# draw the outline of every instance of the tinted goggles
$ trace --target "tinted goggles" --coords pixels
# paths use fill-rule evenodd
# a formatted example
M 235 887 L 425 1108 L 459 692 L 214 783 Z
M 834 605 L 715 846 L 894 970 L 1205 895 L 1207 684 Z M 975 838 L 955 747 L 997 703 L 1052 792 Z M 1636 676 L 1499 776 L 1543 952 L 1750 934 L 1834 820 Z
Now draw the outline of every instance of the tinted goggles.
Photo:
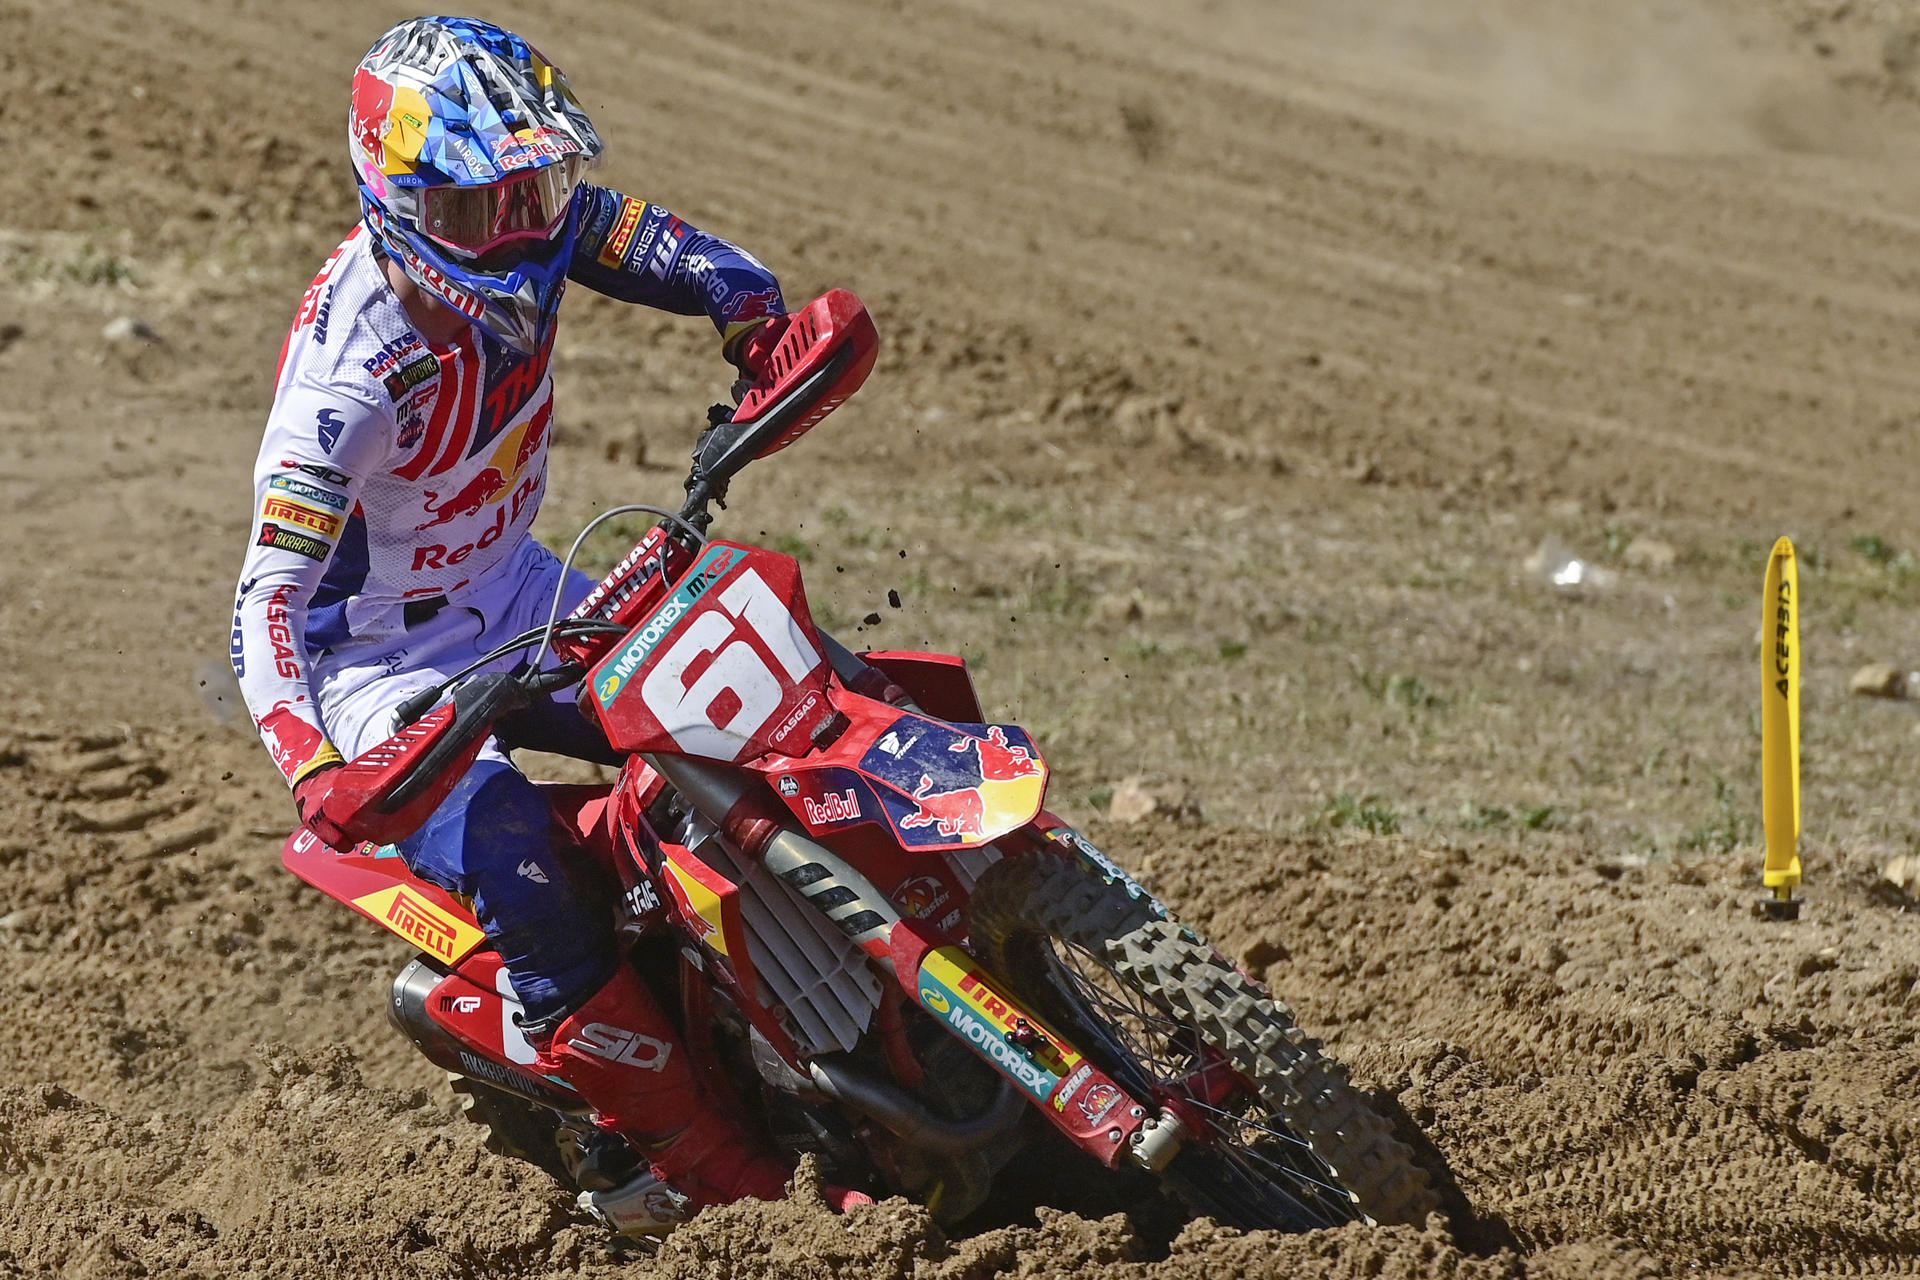
M 585 167 L 580 157 L 570 155 L 557 162 L 481 187 L 431 187 L 423 192 L 421 229 L 431 240 L 463 254 L 478 256 L 513 240 L 527 238 L 547 238 L 565 218 L 574 190 Z

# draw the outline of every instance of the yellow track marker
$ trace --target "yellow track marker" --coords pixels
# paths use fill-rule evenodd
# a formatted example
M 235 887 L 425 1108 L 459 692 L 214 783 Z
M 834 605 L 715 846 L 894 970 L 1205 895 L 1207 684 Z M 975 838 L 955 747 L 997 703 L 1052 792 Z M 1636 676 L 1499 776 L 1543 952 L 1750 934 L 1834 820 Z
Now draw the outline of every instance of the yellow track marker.
M 1801 646 L 1798 613 L 1799 590 L 1794 548 L 1789 538 L 1781 537 L 1772 549 L 1765 575 L 1762 655 L 1762 734 L 1763 806 L 1766 847 L 1763 883 L 1772 893 L 1763 903 L 1769 915 L 1779 919 L 1796 919 L 1800 903 L 1792 893 L 1803 877 L 1798 845 L 1801 827 L 1800 802 L 1800 682 Z

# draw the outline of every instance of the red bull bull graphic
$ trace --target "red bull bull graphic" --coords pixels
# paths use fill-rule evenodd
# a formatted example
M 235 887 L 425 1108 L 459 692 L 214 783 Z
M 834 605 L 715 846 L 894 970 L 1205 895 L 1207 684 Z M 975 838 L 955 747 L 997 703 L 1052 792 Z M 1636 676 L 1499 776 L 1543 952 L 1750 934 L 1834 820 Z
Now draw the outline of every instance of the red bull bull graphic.
M 915 812 L 900 821 L 901 828 L 911 830 L 933 826 L 941 836 L 964 840 L 981 838 L 984 829 L 985 799 L 980 786 L 930 794 L 933 779 L 924 773 L 912 797 L 916 806 Z
M 426 490 L 425 512 L 434 518 L 414 527 L 417 532 L 448 523 L 460 517 L 476 514 L 506 487 L 506 478 L 497 468 L 489 466 L 483 469 L 465 486 L 456 493 L 443 499 L 435 491 Z
M 1047 768 L 1023 730 L 1004 726 L 957 727 L 929 719 L 907 717 L 895 722 L 868 750 L 858 766 L 865 775 L 886 785 L 879 790 L 890 821 L 905 848 L 929 850 L 974 847 L 1023 825 L 1037 815 L 1047 782 Z

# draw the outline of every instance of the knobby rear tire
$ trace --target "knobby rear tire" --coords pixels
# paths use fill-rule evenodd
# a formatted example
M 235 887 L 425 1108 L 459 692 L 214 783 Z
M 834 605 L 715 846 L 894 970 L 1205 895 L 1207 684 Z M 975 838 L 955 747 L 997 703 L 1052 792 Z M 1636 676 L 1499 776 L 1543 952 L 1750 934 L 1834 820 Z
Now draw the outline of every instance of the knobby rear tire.
M 1242 1229 L 1292 1229 L 1364 1218 L 1378 1224 L 1421 1223 L 1439 1204 L 1425 1173 L 1333 1061 L 1297 1026 L 1290 1012 L 1186 928 L 1167 918 L 1086 863 L 1048 849 L 1005 858 L 983 874 L 971 902 L 971 941 L 992 970 L 1045 1015 L 1065 1020 L 1068 1026 L 1117 1025 L 1089 999 L 1091 988 L 1071 978 L 1059 944 L 1080 950 L 1112 981 L 1143 998 L 1150 1017 L 1204 1038 L 1259 1094 L 1248 1117 L 1268 1133 L 1291 1135 L 1292 1144 L 1263 1140 L 1263 1150 L 1283 1145 L 1289 1153 L 1280 1165 L 1303 1164 L 1298 1176 L 1262 1157 L 1221 1129 L 1226 1141 L 1189 1145 L 1166 1171 L 1166 1182 L 1198 1211 Z M 1128 1077 L 1101 1059 L 1101 1050 L 1076 1045 L 1124 1083 Z M 1135 1057 L 1135 1076 L 1154 1074 Z M 1118 1042 L 1102 1034 L 1110 1055 Z
M 563 1186 L 573 1189 L 576 1185 L 560 1154 L 555 1138 L 559 1116 L 516 1095 L 459 1073 L 448 1072 L 449 1087 L 459 1098 L 463 1117 L 484 1129 L 484 1147 L 493 1154 L 519 1159 L 539 1167 Z

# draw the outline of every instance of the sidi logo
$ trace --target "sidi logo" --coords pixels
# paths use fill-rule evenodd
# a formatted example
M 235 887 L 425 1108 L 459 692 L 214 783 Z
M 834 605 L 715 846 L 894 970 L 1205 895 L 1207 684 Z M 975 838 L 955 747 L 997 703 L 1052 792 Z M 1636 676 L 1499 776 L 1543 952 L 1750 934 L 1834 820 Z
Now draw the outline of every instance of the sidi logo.
M 671 1044 L 650 1037 L 601 1023 L 590 1023 L 583 1028 L 567 1043 L 572 1047 L 608 1060 L 641 1069 L 656 1071 L 663 1070 L 672 1050 Z

